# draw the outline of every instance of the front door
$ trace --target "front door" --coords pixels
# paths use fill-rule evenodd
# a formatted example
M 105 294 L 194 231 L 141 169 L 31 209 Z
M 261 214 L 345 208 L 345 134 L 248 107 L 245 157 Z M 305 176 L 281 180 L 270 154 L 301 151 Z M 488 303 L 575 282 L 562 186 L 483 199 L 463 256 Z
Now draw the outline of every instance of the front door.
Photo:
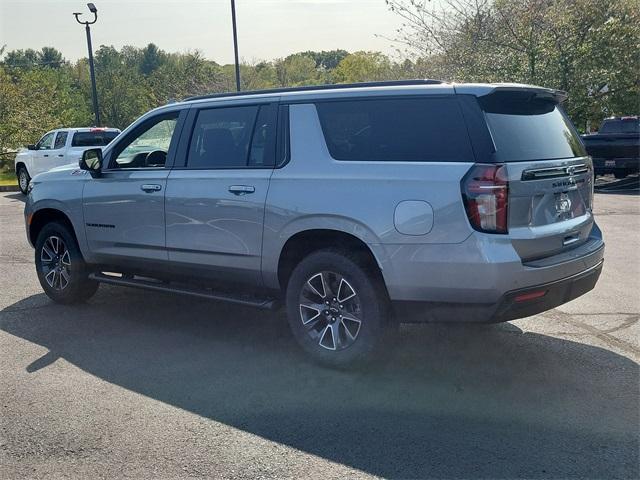
M 32 178 L 38 174 L 49 170 L 52 165 L 52 159 L 51 154 L 53 147 L 55 132 L 49 132 L 40 139 L 36 145 L 36 149 L 32 154 L 33 161 L 31 166 L 29 169 L 29 173 Z
M 201 108 L 195 117 L 184 166 L 174 168 L 168 177 L 166 199 L 166 229 L 169 260 L 174 264 L 227 283 L 235 282 L 256 285 L 261 283 L 261 263 L 263 220 L 266 197 L 275 157 L 275 104 Z
M 179 130 L 180 111 L 173 111 L 152 117 L 142 122 L 105 153 L 104 161 L 105 167 L 99 177 L 88 178 L 84 186 L 83 204 L 86 236 L 90 250 L 97 260 L 112 265 L 130 265 L 129 261 L 137 260 L 154 262 L 167 260 L 165 240 L 165 221 L 164 198 L 167 179 L 173 159 Z

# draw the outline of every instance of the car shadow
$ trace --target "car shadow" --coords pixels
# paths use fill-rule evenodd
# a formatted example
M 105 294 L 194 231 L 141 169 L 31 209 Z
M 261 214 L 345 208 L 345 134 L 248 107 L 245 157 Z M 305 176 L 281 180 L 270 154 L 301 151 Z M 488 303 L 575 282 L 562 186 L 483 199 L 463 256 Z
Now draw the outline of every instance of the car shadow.
M 640 195 L 640 176 L 636 175 L 632 175 L 624 179 L 608 181 L 604 180 L 596 183 L 594 187 L 595 193 L 600 194 L 636 195 Z
M 5 199 L 6 198 L 19 201 L 23 203 L 27 202 L 26 201 L 26 196 L 20 192 L 16 193 L 13 193 L 5 195 Z
M 458 325 L 404 325 L 395 341 L 388 346 L 385 358 L 357 371 L 335 371 L 312 365 L 296 347 L 281 313 L 265 313 L 238 307 L 168 295 L 102 286 L 91 302 L 76 307 L 53 305 L 42 295 L 31 296 L 0 311 L 0 329 L 50 350 L 43 357 L 24 359 L 27 372 L 42 370 L 61 358 L 106 381 L 216 421 L 374 475 L 397 478 L 515 478 L 638 478 L 639 364 L 605 349 L 534 333 L 525 333 L 511 324 L 488 326 Z

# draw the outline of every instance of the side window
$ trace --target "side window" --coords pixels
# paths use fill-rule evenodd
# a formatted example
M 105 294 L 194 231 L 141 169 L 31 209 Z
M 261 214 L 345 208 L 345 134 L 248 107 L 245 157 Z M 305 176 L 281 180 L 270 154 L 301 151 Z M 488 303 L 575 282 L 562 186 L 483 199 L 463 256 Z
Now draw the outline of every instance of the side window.
M 474 158 L 464 120 L 458 104 L 454 98 L 415 98 L 323 102 L 316 105 L 326 142 L 332 157 L 338 160 L 355 161 L 473 161 Z
M 135 130 L 132 136 L 124 139 L 123 143 L 117 146 L 114 152 L 114 158 L 111 162 L 110 168 L 153 168 L 164 167 L 167 155 L 176 125 L 179 113 L 173 111 L 171 114 L 163 115 L 151 121 L 140 126 L 139 130 Z
M 187 168 L 193 169 L 238 168 L 272 166 L 275 150 L 275 140 L 273 119 L 275 106 L 265 105 L 263 106 L 245 106 L 204 109 L 199 112 L 195 122 L 188 153 Z
M 59 149 L 64 148 L 65 145 L 67 140 L 68 134 L 69 133 L 65 131 L 63 132 L 58 132 L 56 136 L 54 145 L 54 149 Z
M 54 136 L 55 132 L 51 132 L 46 134 L 40 139 L 40 140 L 36 146 L 37 151 L 38 150 L 49 150 L 52 148 Z

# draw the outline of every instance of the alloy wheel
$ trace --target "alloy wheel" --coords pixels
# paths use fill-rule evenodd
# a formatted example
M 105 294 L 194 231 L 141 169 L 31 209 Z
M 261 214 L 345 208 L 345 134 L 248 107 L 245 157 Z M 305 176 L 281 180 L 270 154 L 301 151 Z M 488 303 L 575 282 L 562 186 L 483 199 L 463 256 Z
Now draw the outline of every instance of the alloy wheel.
M 362 304 L 356 291 L 349 281 L 337 272 L 323 271 L 314 274 L 306 281 L 299 295 L 299 310 L 302 323 L 311 339 L 323 348 L 330 350 L 344 350 L 354 343 L 359 333 L 362 322 Z
M 53 235 L 47 238 L 42 247 L 40 255 L 43 276 L 48 285 L 55 290 L 62 291 L 68 286 L 71 276 L 70 268 L 71 262 L 69 251 L 63 240 L 59 236 Z

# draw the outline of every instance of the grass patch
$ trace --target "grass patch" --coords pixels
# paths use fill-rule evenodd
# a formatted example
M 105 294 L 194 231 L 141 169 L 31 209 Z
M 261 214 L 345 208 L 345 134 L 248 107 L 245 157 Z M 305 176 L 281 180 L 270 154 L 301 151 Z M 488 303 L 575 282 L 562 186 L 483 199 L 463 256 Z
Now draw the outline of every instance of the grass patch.
M 17 179 L 14 173 L 12 172 L 0 172 L 0 186 L 18 185 L 17 184 Z

